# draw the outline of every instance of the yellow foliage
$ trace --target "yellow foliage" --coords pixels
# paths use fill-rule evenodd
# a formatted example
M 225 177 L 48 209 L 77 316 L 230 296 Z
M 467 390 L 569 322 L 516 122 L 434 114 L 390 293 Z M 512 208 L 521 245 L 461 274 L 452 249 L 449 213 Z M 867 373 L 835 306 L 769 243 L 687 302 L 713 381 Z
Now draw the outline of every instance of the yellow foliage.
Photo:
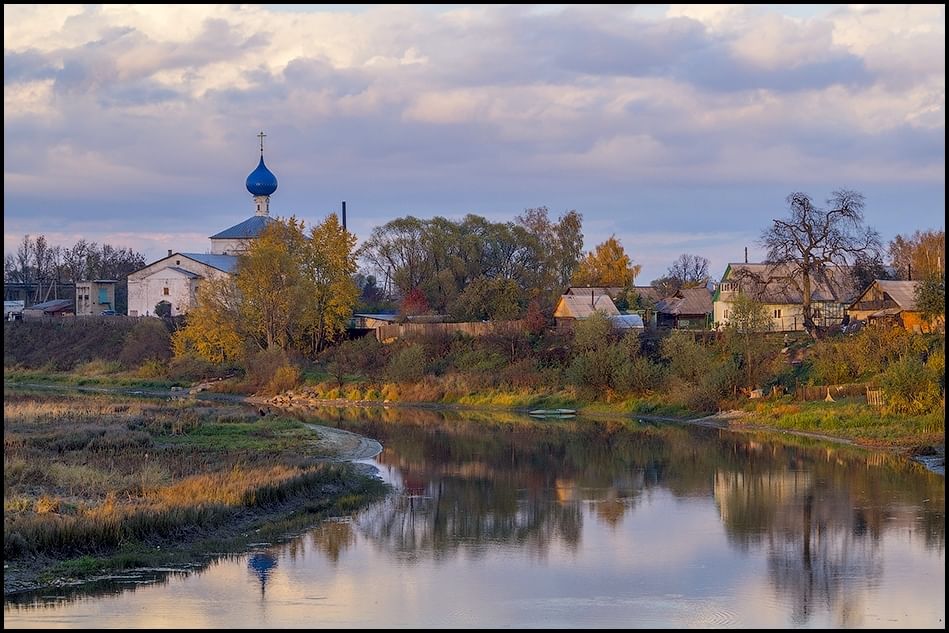
M 634 285 L 635 279 L 641 269 L 641 265 L 633 265 L 631 260 L 615 236 L 611 237 L 596 247 L 595 251 L 587 254 L 580 262 L 572 280 L 573 285 L 582 286 L 609 287 L 630 287 Z

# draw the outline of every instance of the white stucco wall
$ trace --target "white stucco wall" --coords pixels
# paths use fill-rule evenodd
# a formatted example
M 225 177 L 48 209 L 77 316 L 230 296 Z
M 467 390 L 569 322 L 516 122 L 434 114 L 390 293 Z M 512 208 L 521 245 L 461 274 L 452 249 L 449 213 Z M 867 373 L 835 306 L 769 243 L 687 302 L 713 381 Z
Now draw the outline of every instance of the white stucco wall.
M 154 315 L 155 305 L 162 300 L 168 301 L 172 306 L 172 315 L 179 315 L 187 312 L 194 304 L 196 286 L 206 279 L 228 274 L 215 268 L 176 254 L 170 257 L 159 260 L 142 269 L 131 274 L 128 279 L 128 315 L 134 316 Z M 171 267 L 179 267 L 202 277 L 195 279 Z M 167 286 L 169 294 L 165 295 L 164 290 Z
M 211 239 L 211 254 L 218 254 L 234 255 L 246 251 L 249 245 L 249 241 L 242 239 Z

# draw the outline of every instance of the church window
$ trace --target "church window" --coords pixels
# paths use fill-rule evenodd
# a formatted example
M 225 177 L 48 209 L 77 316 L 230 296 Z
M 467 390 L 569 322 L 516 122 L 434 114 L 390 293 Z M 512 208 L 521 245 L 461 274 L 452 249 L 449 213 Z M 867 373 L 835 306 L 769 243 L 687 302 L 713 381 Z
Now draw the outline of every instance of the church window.
M 170 294 L 169 289 L 168 287 L 164 287 L 163 290 L 163 295 L 167 295 L 166 296 Z

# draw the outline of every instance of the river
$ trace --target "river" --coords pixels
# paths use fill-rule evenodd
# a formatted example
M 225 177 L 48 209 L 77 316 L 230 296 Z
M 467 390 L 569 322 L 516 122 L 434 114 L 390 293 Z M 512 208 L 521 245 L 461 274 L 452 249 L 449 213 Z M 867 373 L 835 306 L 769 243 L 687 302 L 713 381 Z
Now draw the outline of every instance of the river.
M 765 433 L 739 433 L 690 425 L 590 419 L 537 421 L 509 414 L 371 408 L 320 410 L 302 416 L 307 422 L 340 428 L 379 440 L 385 449 L 370 461 L 395 492 L 354 516 L 327 521 L 282 543 L 261 543 L 247 555 L 222 557 L 195 573 L 142 572 L 80 587 L 6 597 L 4 627 L 98 627 L 331 628 L 354 627 L 790 627 L 945 628 L 945 547 L 944 478 L 903 457 L 805 438 Z

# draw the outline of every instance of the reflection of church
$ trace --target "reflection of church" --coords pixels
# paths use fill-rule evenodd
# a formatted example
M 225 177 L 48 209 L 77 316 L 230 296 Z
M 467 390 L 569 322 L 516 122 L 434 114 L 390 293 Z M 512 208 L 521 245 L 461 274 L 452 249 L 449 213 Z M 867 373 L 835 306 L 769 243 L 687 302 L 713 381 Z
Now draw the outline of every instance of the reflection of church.
M 261 596 L 265 595 L 266 582 L 272 574 L 274 569 L 277 565 L 277 558 L 274 554 L 267 552 L 258 552 L 251 555 L 248 560 L 248 569 L 258 578 L 261 588 Z
M 128 280 L 128 316 L 141 316 L 158 314 L 178 315 L 186 312 L 195 305 L 196 293 L 202 281 L 216 277 L 232 274 L 236 271 L 237 255 L 247 249 L 251 240 L 257 238 L 274 219 L 269 216 L 269 197 L 277 188 L 277 178 L 265 165 L 263 155 L 263 139 L 265 135 L 261 132 L 259 165 L 246 179 L 246 188 L 253 195 L 255 215 L 210 237 L 211 245 L 209 253 L 189 253 L 168 251 L 168 255 L 129 275 Z

